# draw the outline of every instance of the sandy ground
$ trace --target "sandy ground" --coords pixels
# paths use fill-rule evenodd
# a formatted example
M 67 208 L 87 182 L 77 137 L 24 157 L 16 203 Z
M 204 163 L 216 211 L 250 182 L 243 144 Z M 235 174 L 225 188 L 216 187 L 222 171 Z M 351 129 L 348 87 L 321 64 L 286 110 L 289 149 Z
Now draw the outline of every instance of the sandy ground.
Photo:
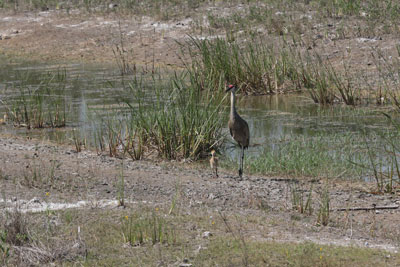
M 105 15 L 93 15 L 74 10 L 68 15 L 63 11 L 52 10 L 34 13 L 30 12 L 14 14 L 0 10 L 0 53 L 11 56 L 44 61 L 78 61 L 87 62 L 116 63 L 114 52 L 117 46 L 123 46 L 126 58 L 129 62 L 148 67 L 161 66 L 178 67 L 182 66 L 180 47 L 177 42 L 183 43 L 188 40 L 190 36 L 202 39 L 211 39 L 217 37 L 225 37 L 224 29 L 215 30 L 214 35 L 210 36 L 207 30 L 199 30 L 198 20 L 202 19 L 205 26 L 209 24 L 203 16 L 161 21 L 144 16 L 137 17 L 131 16 L 122 16 L 112 13 Z M 356 66 L 356 70 L 365 76 L 372 75 L 376 70 L 376 59 L 372 55 L 379 50 L 383 55 L 392 56 L 398 56 L 396 48 L 399 39 L 393 34 L 383 34 L 379 36 L 365 36 L 357 33 L 357 21 L 348 21 L 350 32 L 341 37 L 338 33 L 342 27 L 341 22 L 327 19 L 325 23 L 315 22 L 303 37 L 303 46 L 312 51 L 316 51 L 325 59 L 329 59 L 332 64 L 342 67 L 344 61 L 349 71 L 355 71 L 351 66 Z M 198 11 L 198 13 L 218 15 L 229 14 L 236 11 L 235 7 L 228 8 L 216 8 Z M 280 37 L 275 34 L 269 33 L 268 29 L 257 26 L 257 32 L 272 43 L 277 43 Z
M 138 20 L 121 18 L 115 15 L 106 17 L 99 16 L 93 17 L 86 15 L 82 16 L 76 15 L 67 15 L 53 11 L 44 11 L 46 12 L 20 14 L 14 15 L 0 13 L 0 53 L 18 57 L 44 61 L 71 61 L 115 63 L 115 57 L 113 52 L 118 44 L 121 48 L 121 41 L 126 53 L 126 58 L 131 62 L 142 65 L 171 66 L 179 65 L 178 48 L 176 41 L 187 38 L 190 19 L 168 23 L 156 22 L 149 18 L 143 17 Z
M 400 202 L 398 194 L 379 195 L 372 192 L 373 184 L 338 181 L 308 180 L 287 179 L 280 177 L 247 176 L 241 181 L 237 180 L 235 175 L 222 171 L 219 178 L 214 178 L 211 171 L 200 164 L 189 164 L 124 160 L 112 158 L 105 155 L 98 155 L 92 151 L 75 152 L 72 147 L 34 140 L 10 137 L 0 137 L 1 189 L 6 202 L 0 202 L 2 209 L 8 209 L 17 205 L 25 212 L 36 212 L 50 209 L 99 207 L 106 209 L 118 205 L 116 198 L 122 173 L 125 179 L 125 196 L 127 203 L 146 203 L 161 204 L 170 203 L 177 194 L 181 196 L 183 205 L 189 209 L 204 208 L 222 211 L 229 214 L 237 214 L 241 216 L 266 216 L 270 224 L 269 232 L 258 231 L 256 227 L 248 233 L 253 239 L 260 240 L 290 241 L 299 242 L 307 240 L 323 244 L 354 245 L 365 247 L 381 248 L 392 251 L 398 251 L 400 236 L 400 209 L 391 209 L 362 211 L 335 211 L 339 208 L 398 206 Z M 312 184 L 313 190 L 312 196 L 314 211 L 312 215 L 305 215 L 293 210 L 291 200 L 291 188 L 303 189 L 307 197 Z M 321 192 L 328 186 L 331 203 L 331 213 L 328 226 L 320 226 L 316 223 Z

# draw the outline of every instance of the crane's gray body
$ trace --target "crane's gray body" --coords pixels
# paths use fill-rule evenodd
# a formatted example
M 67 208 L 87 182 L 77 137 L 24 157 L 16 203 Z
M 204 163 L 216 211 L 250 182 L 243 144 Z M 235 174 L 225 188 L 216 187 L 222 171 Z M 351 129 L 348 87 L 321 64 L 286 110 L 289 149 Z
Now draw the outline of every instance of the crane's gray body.
M 234 140 L 238 143 L 241 148 L 241 154 L 239 170 L 239 177 L 241 177 L 243 172 L 244 149 L 248 148 L 249 144 L 250 138 L 249 128 L 247 122 L 242 118 L 240 116 L 236 111 L 235 104 L 235 96 L 236 86 L 229 86 L 227 91 L 231 91 L 231 104 L 230 115 L 228 123 L 228 127 L 230 131 L 230 133 Z
M 239 114 L 235 111 L 232 113 L 231 111 L 229 122 L 228 120 L 228 125 L 230 132 L 230 133 L 233 138 L 239 145 L 239 146 L 244 148 L 244 149 L 248 148 L 250 139 L 249 132 L 249 128 L 247 122 L 243 119 L 241 118 Z

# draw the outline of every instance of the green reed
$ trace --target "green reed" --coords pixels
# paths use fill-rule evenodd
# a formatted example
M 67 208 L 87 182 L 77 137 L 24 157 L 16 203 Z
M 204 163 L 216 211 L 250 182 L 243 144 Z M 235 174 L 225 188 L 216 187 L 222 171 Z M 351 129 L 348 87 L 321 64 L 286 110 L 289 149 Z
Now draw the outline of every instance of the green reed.
M 210 40 L 201 40 L 192 38 L 185 44 L 181 44 L 187 51 L 190 56 L 191 64 L 186 64 L 186 68 L 200 81 L 209 80 L 216 86 L 212 87 L 216 89 L 221 77 L 230 83 L 236 84 L 247 94 L 258 94 L 275 93 L 287 90 L 300 89 L 301 85 L 301 78 L 296 54 L 294 50 L 287 46 L 285 41 L 282 41 L 282 48 L 277 48 L 272 45 L 268 45 L 260 39 L 254 38 L 252 42 L 248 42 L 243 46 L 236 42 L 218 38 Z
M 10 96 L 1 102 L 5 107 L 9 120 L 16 126 L 20 126 L 29 128 L 42 128 L 51 127 L 49 128 L 63 127 L 66 125 L 67 113 L 67 105 L 65 99 L 64 93 L 66 86 L 66 71 L 59 71 L 56 73 L 49 73 L 38 75 L 29 72 L 19 75 L 16 82 L 6 85 L 5 93 Z
M 121 100 L 121 112 L 103 118 L 103 124 L 96 133 L 95 143 L 99 145 L 98 149 L 103 150 L 108 146 L 110 156 L 121 156 L 128 155 L 133 159 L 140 159 L 145 154 L 157 151 L 159 157 L 169 159 L 189 158 L 196 159 L 207 155 L 212 148 L 217 149 L 221 144 L 224 137 L 221 131 L 225 118 L 220 114 L 224 109 L 222 102 L 224 94 L 214 94 L 209 90 L 201 90 L 190 75 L 186 73 L 169 77 L 165 80 L 160 76 L 153 75 L 150 80 L 138 79 L 132 80 L 126 88 L 125 96 Z
M 186 77 L 175 75 L 176 76 L 165 84 L 155 79 L 150 87 L 147 91 L 153 92 L 151 104 L 144 101 L 145 89 L 140 83 L 131 83 L 130 87 L 133 97 L 133 102 L 125 102 L 130 108 L 131 118 L 129 128 L 135 133 L 139 130 L 138 134 L 143 143 L 148 145 L 152 145 L 156 147 L 160 156 L 170 159 L 181 158 L 197 158 L 214 147 L 218 147 L 222 139 L 221 129 L 223 121 L 219 113 L 223 110 L 222 103 L 222 95 L 212 94 L 207 91 L 201 91 L 194 82 L 186 82 Z M 137 109 L 133 104 L 137 104 Z
M 122 225 L 121 230 L 124 242 L 128 243 L 133 246 L 143 245 L 147 243 L 154 245 L 158 243 L 165 244 L 174 245 L 177 241 L 177 234 L 174 226 L 161 215 L 158 209 L 150 214 L 140 215 L 134 213 L 126 216 L 122 218 Z

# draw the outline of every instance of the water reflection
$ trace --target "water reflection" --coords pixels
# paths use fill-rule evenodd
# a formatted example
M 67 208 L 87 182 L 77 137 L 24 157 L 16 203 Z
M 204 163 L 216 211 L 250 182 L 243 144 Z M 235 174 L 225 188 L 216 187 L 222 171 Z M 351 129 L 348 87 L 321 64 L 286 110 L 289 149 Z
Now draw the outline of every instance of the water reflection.
M 242 117 L 248 122 L 251 136 L 251 142 L 248 154 L 257 155 L 265 149 L 276 149 L 277 144 L 296 137 L 308 138 L 326 133 L 358 133 L 362 130 L 378 131 L 387 127 L 387 122 L 379 116 L 367 109 L 352 110 L 351 108 L 341 106 L 329 107 L 321 107 L 315 104 L 304 95 L 298 94 L 291 95 L 259 96 L 238 96 L 237 108 Z M 37 83 L 35 76 L 45 72 L 65 70 L 68 78 L 64 92 L 67 101 L 70 105 L 69 120 L 67 124 L 71 128 L 54 130 L 50 129 L 38 131 L 27 131 L 23 129 L 15 129 L 8 127 L 0 127 L 0 131 L 15 134 L 44 135 L 48 138 L 61 142 L 63 138 L 71 138 L 70 132 L 73 127 L 79 128 L 84 136 L 89 136 L 93 126 L 93 116 L 89 116 L 90 112 L 100 113 L 105 106 L 115 105 L 122 92 L 121 78 L 118 74 L 118 71 L 107 66 L 74 64 L 62 65 L 48 65 L 33 63 L 29 65 L 22 63 L 15 63 L 0 66 L 0 96 L 2 100 L 14 92 L 4 91 L 8 84 L 18 81 L 19 74 L 28 73 L 32 76 L 31 83 Z M 231 158 L 237 158 L 239 150 L 234 146 L 234 142 L 227 142 L 225 149 L 225 155 Z M 0 114 L 4 113 L 4 107 L 0 106 Z M 229 114 L 225 114 L 227 122 Z M 225 134 L 229 134 L 226 127 Z

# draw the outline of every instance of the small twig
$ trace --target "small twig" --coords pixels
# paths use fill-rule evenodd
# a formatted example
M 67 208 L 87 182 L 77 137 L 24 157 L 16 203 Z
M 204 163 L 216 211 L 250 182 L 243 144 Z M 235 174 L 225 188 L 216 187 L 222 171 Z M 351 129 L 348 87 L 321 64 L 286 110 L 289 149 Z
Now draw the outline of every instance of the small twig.
M 218 211 L 218 212 L 220 216 L 223 221 L 226 228 L 226 231 L 230 233 L 234 236 L 235 239 L 237 239 L 235 233 L 232 229 L 225 214 L 224 214 L 220 211 Z
M 338 208 L 333 211 L 354 211 L 365 210 L 363 211 L 371 210 L 375 210 L 392 209 L 397 209 L 400 207 L 397 205 L 393 205 L 389 206 L 380 206 L 364 207 L 360 207 L 342 208 Z

